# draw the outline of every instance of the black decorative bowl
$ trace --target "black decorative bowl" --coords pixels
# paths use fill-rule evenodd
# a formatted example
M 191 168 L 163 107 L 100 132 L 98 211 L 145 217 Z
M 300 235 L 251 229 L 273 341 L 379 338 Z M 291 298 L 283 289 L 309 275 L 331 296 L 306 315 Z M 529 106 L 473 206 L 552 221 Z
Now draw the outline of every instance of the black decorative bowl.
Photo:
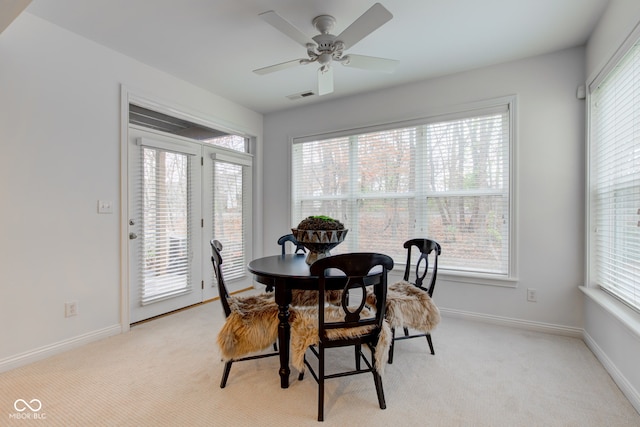
M 310 230 L 292 229 L 292 232 L 297 241 L 310 251 L 306 259 L 307 264 L 311 265 L 318 259 L 330 256 L 330 251 L 338 245 L 343 242 L 348 232 L 348 229 L 334 230 Z

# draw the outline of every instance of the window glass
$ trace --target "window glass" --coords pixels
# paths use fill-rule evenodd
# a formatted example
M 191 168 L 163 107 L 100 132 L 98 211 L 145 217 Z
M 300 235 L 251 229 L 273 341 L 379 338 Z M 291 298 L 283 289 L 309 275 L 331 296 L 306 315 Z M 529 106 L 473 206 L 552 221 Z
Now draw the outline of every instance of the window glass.
M 439 267 L 453 271 L 510 276 L 510 123 L 509 104 L 458 115 L 446 120 L 428 118 L 408 126 L 354 133 L 332 138 L 294 141 L 293 148 L 292 212 L 293 226 L 308 215 L 327 215 L 341 220 L 350 231 L 344 243 L 333 249 L 334 253 L 353 251 L 373 251 L 387 253 L 400 263 L 405 263 L 404 241 L 417 237 L 426 237 L 439 241 L 443 248 Z

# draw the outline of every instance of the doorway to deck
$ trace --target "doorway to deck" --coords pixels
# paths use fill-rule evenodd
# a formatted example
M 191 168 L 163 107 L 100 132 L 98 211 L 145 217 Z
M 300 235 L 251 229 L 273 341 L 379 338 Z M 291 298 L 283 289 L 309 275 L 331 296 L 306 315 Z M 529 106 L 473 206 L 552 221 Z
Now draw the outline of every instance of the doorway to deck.
M 248 152 L 248 138 L 222 132 L 131 104 L 129 114 L 128 137 L 128 240 L 129 323 L 137 322 L 218 297 L 218 292 L 210 260 L 209 240 L 214 237 L 225 242 L 225 278 L 239 289 L 251 286 L 244 269 L 251 250 L 246 238 L 246 231 L 251 229 L 251 206 L 252 158 Z

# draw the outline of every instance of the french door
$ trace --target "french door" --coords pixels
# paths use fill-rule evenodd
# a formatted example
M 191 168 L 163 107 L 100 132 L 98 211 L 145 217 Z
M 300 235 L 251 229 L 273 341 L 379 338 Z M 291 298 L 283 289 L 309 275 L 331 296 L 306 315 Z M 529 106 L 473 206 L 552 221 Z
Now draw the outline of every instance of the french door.
M 130 125 L 128 146 L 129 168 L 129 216 L 128 220 L 129 240 L 129 288 L 130 322 L 133 323 L 217 297 L 218 293 L 210 260 L 209 240 L 215 237 L 223 242 L 226 268 L 225 277 L 236 278 L 236 288 L 250 287 L 250 279 L 246 273 L 246 246 L 245 230 L 250 219 L 247 192 L 249 163 L 237 160 L 233 154 L 225 155 L 224 151 L 179 137 L 149 131 Z

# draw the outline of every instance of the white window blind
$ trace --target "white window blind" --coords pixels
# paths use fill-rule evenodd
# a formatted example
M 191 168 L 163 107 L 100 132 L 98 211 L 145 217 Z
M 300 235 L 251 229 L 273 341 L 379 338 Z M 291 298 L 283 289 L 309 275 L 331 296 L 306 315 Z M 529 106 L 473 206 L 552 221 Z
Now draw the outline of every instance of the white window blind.
M 246 275 L 246 256 L 245 245 L 246 241 L 245 230 L 245 205 L 246 201 L 245 186 L 245 175 L 243 170 L 246 166 L 222 160 L 223 156 L 214 156 L 213 181 L 213 227 L 215 239 L 219 240 L 223 245 L 222 257 L 224 261 L 222 265 L 225 279 L 230 280 L 237 279 Z
M 142 284 L 140 288 L 142 305 L 188 292 L 192 289 L 190 273 L 191 251 L 190 244 L 193 225 L 189 219 L 191 210 L 191 187 L 189 172 L 193 156 L 169 151 L 155 147 L 142 147 L 141 199 L 138 203 L 138 210 L 142 218 L 141 259 L 138 266 L 141 270 Z
M 637 42 L 602 82 L 592 92 L 590 98 L 590 201 L 592 238 L 589 246 L 592 278 L 600 286 L 640 311 L 640 48 Z
M 400 263 L 405 263 L 406 253 L 402 243 L 410 238 L 425 237 L 438 240 L 443 248 L 439 268 L 468 273 L 480 273 L 510 276 L 509 248 L 510 236 L 510 116 L 508 103 L 490 108 L 457 114 L 446 118 L 429 118 L 406 125 L 388 129 L 367 131 L 327 138 L 294 140 L 292 160 L 292 216 L 294 224 L 309 215 L 328 215 L 341 220 L 350 231 L 344 243 L 335 248 L 333 253 L 352 251 L 376 251 L 388 254 Z

